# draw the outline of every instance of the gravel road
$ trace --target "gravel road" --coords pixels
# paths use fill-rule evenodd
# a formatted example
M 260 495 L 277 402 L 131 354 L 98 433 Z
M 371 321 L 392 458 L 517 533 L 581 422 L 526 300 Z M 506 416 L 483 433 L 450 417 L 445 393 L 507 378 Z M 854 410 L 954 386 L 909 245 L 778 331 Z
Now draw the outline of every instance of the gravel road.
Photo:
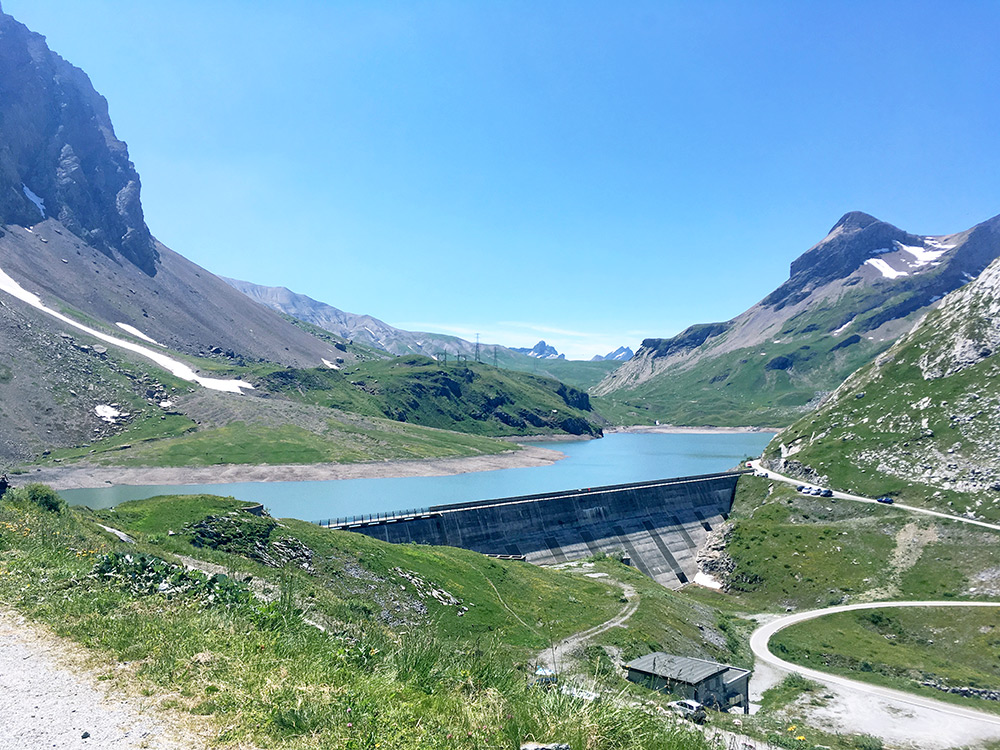
M 806 611 L 772 619 L 753 632 L 750 644 L 757 661 L 751 687 L 751 700 L 758 700 L 761 692 L 789 672 L 796 672 L 827 686 L 834 697 L 826 706 L 812 710 L 809 716 L 834 731 L 864 733 L 880 737 L 896 746 L 910 746 L 927 750 L 975 746 L 985 742 L 1000 740 L 1000 715 L 990 714 L 900 691 L 864 683 L 786 662 L 773 655 L 768 648 L 768 640 L 778 631 L 794 624 L 837 612 L 890 607 L 1000 607 L 1000 602 L 919 601 L 915 602 L 873 602 Z
M 197 725 L 181 727 L 170 725 L 141 701 L 114 695 L 107 683 L 99 681 L 93 669 L 87 667 L 87 658 L 82 649 L 27 621 L 20 615 L 0 608 L 0 750 L 38 750 L 54 748 L 61 750 L 197 750 L 208 745 Z

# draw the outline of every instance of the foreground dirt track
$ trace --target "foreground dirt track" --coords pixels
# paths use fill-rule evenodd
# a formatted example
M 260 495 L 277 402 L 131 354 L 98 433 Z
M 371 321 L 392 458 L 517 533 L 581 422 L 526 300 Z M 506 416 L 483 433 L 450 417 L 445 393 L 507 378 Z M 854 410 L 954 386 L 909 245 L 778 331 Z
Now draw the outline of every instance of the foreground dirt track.
M 140 701 L 112 696 L 106 682 L 98 681 L 97 674 L 87 668 L 84 651 L 14 613 L 0 608 L 0 750 L 39 750 L 43 748 L 121 750 L 144 748 L 150 750 L 198 750 L 208 745 L 196 726 L 174 727 Z

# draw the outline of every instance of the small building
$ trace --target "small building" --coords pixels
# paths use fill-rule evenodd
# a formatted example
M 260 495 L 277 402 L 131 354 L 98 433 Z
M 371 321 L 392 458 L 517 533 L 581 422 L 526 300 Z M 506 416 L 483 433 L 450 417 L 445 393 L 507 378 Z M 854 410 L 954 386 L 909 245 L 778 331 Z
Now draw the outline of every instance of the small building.
M 702 659 L 655 652 L 638 658 L 625 665 L 628 680 L 655 690 L 691 699 L 718 710 L 727 710 L 735 706 L 742 706 L 744 713 L 749 713 L 749 680 L 751 671 Z

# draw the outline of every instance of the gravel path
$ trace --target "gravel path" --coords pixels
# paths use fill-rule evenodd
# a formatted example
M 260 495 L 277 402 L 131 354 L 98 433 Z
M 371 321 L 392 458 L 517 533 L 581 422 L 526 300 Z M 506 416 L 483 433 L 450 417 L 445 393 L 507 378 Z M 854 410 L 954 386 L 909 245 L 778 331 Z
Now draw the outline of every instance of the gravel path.
M 86 666 L 87 658 L 82 649 L 28 622 L 21 615 L 0 608 L 0 750 L 38 750 L 53 748 L 61 750 L 196 750 L 208 745 L 194 726 L 182 728 L 169 725 L 141 701 L 113 695 L 108 685 L 98 680 L 95 672 Z
M 771 636 L 780 630 L 797 623 L 834 613 L 867 609 L 909 607 L 1000 607 L 1000 602 L 906 601 L 860 603 L 801 612 L 776 618 L 755 630 L 751 637 L 750 646 L 757 660 L 751 684 L 751 700 L 758 700 L 763 690 L 779 681 L 789 672 L 796 672 L 827 686 L 835 697 L 826 706 L 810 711 L 810 717 L 835 731 L 872 734 L 892 744 L 927 749 L 965 747 L 1000 741 L 1000 716 L 901 691 L 861 682 L 784 661 L 772 654 L 767 646 Z

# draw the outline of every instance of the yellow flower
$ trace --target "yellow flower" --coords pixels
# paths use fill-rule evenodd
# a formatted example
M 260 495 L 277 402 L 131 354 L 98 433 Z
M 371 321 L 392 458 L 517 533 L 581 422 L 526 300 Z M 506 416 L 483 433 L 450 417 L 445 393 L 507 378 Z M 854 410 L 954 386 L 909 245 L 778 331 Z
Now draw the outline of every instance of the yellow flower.
M 794 732 L 798 726 L 793 724 L 794 725 L 789 726 L 787 730 L 789 732 Z
M 800 735 L 795 738 L 795 739 L 800 741 L 804 741 L 806 739 L 805 736 L 801 735 Z

